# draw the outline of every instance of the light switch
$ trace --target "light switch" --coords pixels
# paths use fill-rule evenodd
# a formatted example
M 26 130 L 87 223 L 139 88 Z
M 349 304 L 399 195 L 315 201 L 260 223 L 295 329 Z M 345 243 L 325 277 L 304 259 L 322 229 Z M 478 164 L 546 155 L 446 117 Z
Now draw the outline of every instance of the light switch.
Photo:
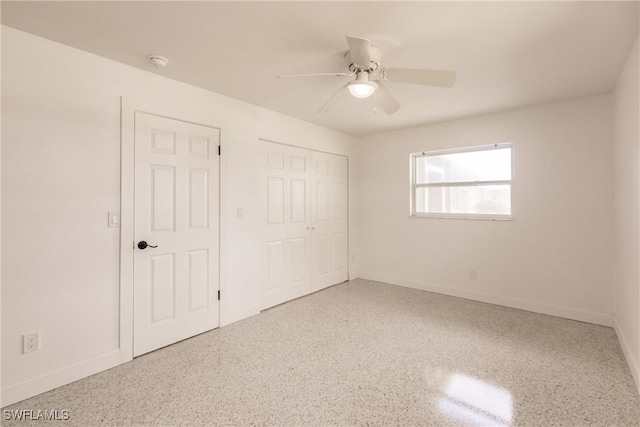
M 240 219 L 244 218 L 244 209 L 245 208 L 239 207 L 237 209 L 237 218 Z
M 117 212 L 108 212 L 108 227 L 118 227 L 120 226 L 120 222 L 119 213 Z

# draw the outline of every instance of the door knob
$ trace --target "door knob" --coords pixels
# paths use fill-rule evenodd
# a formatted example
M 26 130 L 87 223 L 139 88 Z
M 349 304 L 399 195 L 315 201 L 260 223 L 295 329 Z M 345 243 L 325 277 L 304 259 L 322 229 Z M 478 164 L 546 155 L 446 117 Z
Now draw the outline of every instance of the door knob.
M 156 246 L 150 245 L 145 241 L 144 240 L 139 242 L 138 241 L 137 247 L 142 250 L 146 249 L 148 247 L 153 248 L 157 248 L 157 244 Z

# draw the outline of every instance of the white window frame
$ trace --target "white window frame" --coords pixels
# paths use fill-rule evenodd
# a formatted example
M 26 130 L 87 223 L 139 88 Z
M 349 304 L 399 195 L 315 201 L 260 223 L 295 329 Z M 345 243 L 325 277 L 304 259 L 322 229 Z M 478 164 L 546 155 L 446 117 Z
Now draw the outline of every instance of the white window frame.
M 514 220 L 514 156 L 514 147 L 511 142 L 486 145 L 433 151 L 412 153 L 410 155 L 410 217 L 415 218 L 467 219 L 492 220 Z M 419 184 L 416 183 L 416 175 L 417 173 L 416 162 L 418 158 L 448 154 L 464 153 L 476 151 L 486 151 L 494 149 L 503 149 L 507 147 L 511 149 L 511 180 L 479 181 L 461 181 Z M 487 185 L 509 185 L 511 192 L 511 214 L 477 214 L 473 213 L 469 214 L 461 213 L 428 213 L 416 212 L 416 192 L 418 188 L 430 188 L 428 187 L 442 188 L 462 186 L 484 186 Z

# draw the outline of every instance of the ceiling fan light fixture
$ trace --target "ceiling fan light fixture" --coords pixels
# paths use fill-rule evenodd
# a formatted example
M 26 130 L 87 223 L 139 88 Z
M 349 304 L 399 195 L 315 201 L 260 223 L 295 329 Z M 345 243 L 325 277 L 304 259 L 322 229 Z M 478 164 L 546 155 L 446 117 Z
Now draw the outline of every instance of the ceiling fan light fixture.
M 364 99 L 362 98 L 367 98 L 371 96 L 375 91 L 377 87 L 377 84 L 373 82 L 365 83 L 357 83 L 353 82 L 355 83 L 348 86 L 349 91 L 354 97 Z
M 376 90 L 378 86 L 376 82 L 369 81 L 368 74 L 367 72 L 359 72 L 356 76 L 356 80 L 348 83 L 348 90 L 354 97 L 362 99 L 370 97 Z

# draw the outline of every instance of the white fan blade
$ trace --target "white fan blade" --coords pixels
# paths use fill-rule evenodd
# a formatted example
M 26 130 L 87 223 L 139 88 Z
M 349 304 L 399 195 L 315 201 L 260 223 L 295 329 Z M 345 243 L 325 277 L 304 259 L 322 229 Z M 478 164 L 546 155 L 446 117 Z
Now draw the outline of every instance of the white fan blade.
M 375 95 L 375 99 L 376 103 L 380 105 L 387 115 L 391 115 L 398 111 L 400 107 L 399 103 L 395 99 L 388 90 L 381 82 L 377 82 L 378 86 Z
M 391 68 L 385 68 L 379 73 L 383 80 L 393 82 L 420 84 L 425 85 L 443 87 L 452 87 L 456 80 L 456 73 L 452 71 L 419 69 Z
M 350 52 L 350 57 L 354 64 L 362 67 L 369 68 L 370 66 L 370 40 L 358 37 L 348 36 L 346 37 Z
M 291 78 L 304 77 L 325 76 L 353 76 L 356 74 L 354 73 L 317 73 L 313 74 L 304 74 L 288 75 L 284 75 L 276 76 L 276 78 Z
M 342 87 L 335 92 L 325 103 L 318 111 L 317 113 L 323 113 L 329 111 L 337 102 L 341 97 L 340 95 L 345 93 L 345 92 L 349 90 L 347 88 L 348 84 Z

